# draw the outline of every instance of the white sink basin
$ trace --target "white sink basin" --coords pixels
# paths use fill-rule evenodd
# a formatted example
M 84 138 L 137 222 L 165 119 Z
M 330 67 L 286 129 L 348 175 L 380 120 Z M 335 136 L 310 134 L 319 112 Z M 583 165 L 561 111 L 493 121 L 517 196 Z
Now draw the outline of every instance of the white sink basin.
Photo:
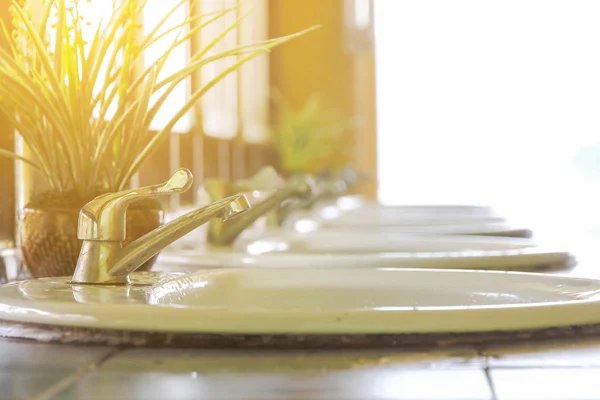
M 383 233 L 392 235 L 409 233 L 418 234 L 463 235 L 474 235 L 520 237 L 531 237 L 532 233 L 529 229 L 498 219 L 477 219 L 467 220 L 453 219 L 439 220 L 413 218 L 412 220 L 406 220 L 401 223 L 397 221 L 383 218 L 375 219 L 366 219 L 357 221 L 345 220 L 338 216 L 343 215 L 336 209 L 332 208 L 320 216 L 310 213 L 297 212 L 284 222 L 283 229 L 302 233 L 329 230 L 335 230 L 345 232 L 358 230 L 363 231 Z M 378 224 L 380 220 L 384 221 Z
M 419 205 L 387 206 L 375 203 L 359 203 L 350 197 L 346 198 L 342 197 L 334 202 L 325 202 L 317 205 L 307 214 L 317 219 L 323 219 L 327 225 L 336 226 L 389 226 L 411 224 L 426 224 L 431 225 L 469 223 L 494 223 L 505 222 L 505 219 L 495 213 L 491 208 L 482 206 L 450 205 Z
M 485 206 L 463 205 L 384 205 L 370 202 L 366 202 L 362 206 L 352 207 L 345 207 L 348 212 L 367 214 L 398 215 L 405 215 L 409 214 L 416 215 L 445 216 L 454 216 L 477 217 L 483 218 L 488 217 L 497 217 L 496 213 L 492 208 Z M 344 209 L 344 205 L 349 202 L 341 199 L 335 204 Z
M 377 253 L 438 253 L 442 254 L 464 252 L 509 251 L 536 248 L 536 243 L 529 239 L 476 236 L 414 235 L 410 234 L 390 235 L 377 232 L 365 232 L 359 231 L 350 233 L 341 231 L 333 231 L 326 230 L 308 234 L 283 234 L 254 238 L 248 237 L 240 239 L 234 244 L 234 250 L 248 253 L 254 255 L 275 252 L 310 254 L 354 254 Z
M 456 205 L 419 205 L 387 206 L 371 202 L 365 202 L 358 197 L 350 196 L 345 196 L 334 201 L 322 202 L 309 211 L 297 211 L 291 214 L 284 224 L 284 228 L 301 232 L 331 229 L 345 230 L 354 229 L 383 232 L 394 234 L 407 233 L 477 235 L 519 237 L 530 237 L 532 233 L 529 229 L 518 226 L 495 213 L 490 207 L 482 206 Z
M 365 210 L 360 209 L 344 213 L 333 209 L 323 209 L 319 218 L 315 218 L 325 227 L 350 228 L 398 227 L 441 226 L 483 225 L 498 224 L 507 224 L 507 220 L 501 217 L 476 215 L 466 214 L 462 215 L 448 214 L 435 214 L 424 212 L 404 212 L 376 209 L 370 212 Z
M 357 195 L 346 195 L 333 200 L 327 200 L 319 202 L 314 208 L 318 210 L 328 207 L 335 207 L 342 211 L 353 211 L 363 213 L 415 214 L 440 215 L 471 216 L 490 217 L 497 216 L 495 211 L 490 206 L 476 205 L 463 205 L 459 204 L 453 205 L 436 204 L 406 205 L 387 205 L 372 201 L 366 200 L 363 196 Z
M 164 269 L 168 265 L 186 269 L 224 267 L 234 268 L 258 265 L 273 268 L 411 268 L 507 270 L 531 272 L 565 270 L 575 265 L 574 257 L 563 249 L 539 247 L 532 240 L 522 239 L 478 236 L 390 235 L 361 232 L 347 232 L 323 230 L 307 234 L 283 234 L 258 236 L 250 235 L 238 240 L 232 248 L 206 248 L 187 239 L 163 251 L 160 256 L 158 268 Z
M 152 286 L 72 286 L 67 283 L 68 278 L 48 278 L 9 284 L 0 287 L 0 317 L 3 335 L 15 336 L 17 331 L 5 327 L 11 323 L 148 332 L 224 334 L 382 334 L 474 332 L 528 330 L 600 324 L 600 281 L 547 275 L 511 273 L 431 270 L 371 269 L 239 269 L 204 271 L 189 275 L 134 274 L 133 281 L 144 283 L 154 282 Z

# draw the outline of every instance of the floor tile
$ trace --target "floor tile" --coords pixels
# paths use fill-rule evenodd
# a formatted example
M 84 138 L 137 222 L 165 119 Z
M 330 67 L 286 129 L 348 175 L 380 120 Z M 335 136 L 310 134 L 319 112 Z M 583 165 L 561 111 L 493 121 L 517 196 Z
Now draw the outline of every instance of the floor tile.
M 159 398 L 163 399 L 196 398 L 201 397 L 215 399 L 310 399 L 354 399 L 358 398 L 381 399 L 487 399 L 491 396 L 484 372 L 485 358 L 478 357 L 474 351 L 457 351 L 453 353 L 369 351 L 340 352 L 318 351 L 238 351 L 155 349 L 134 349 L 124 351 L 106 361 L 98 372 L 80 381 L 60 394 L 60 398 L 83 399 Z
M 578 369 L 571 368 L 565 369 L 553 368 L 555 369 L 491 369 L 491 376 L 498 400 L 600 400 L 600 391 L 597 386 L 600 379 L 600 368 Z
M 567 368 L 600 367 L 600 341 L 596 340 L 583 340 L 576 342 L 568 342 L 513 348 L 511 349 L 498 349 L 488 350 L 484 353 L 489 356 L 489 366 L 493 368 Z
M 456 351 L 451 353 L 421 352 L 361 351 L 344 352 L 324 351 L 272 351 L 268 352 L 248 351 L 173 350 L 169 349 L 139 349 L 123 351 L 103 365 L 104 369 L 132 372 L 150 371 L 157 372 L 234 372 L 276 372 L 329 371 L 375 367 L 387 367 L 419 369 L 423 368 L 452 369 L 481 368 L 487 365 L 487 360 L 473 351 Z
M 227 372 L 213 373 L 158 373 L 152 372 L 128 373 L 104 369 L 78 382 L 56 397 L 58 399 L 115 399 L 164 399 L 259 399 L 357 399 L 434 400 L 438 399 L 451 400 L 491 399 L 492 395 L 483 370 L 477 369 L 454 369 L 450 370 L 430 369 L 391 369 L 367 368 L 356 370 L 308 373 L 258 373 L 254 372 L 234 373 Z
M 29 372 L 25 370 L 20 371 L 8 372 L 4 370 L 0 372 L 0 399 L 13 400 L 29 399 L 45 390 L 60 381 L 65 377 L 65 371 L 60 370 L 56 371 L 49 367 L 45 370 L 39 369 L 34 372 Z
M 28 398 L 41 392 L 82 368 L 99 359 L 108 353 L 111 349 L 100 347 L 95 348 L 58 345 L 38 344 L 5 340 L 0 340 L 0 399 L 13 399 Z
M 6 340 L 0 339 L 0 370 L 5 371 L 44 369 L 51 367 L 55 369 L 70 370 L 75 370 L 95 360 L 102 355 L 107 354 L 113 350 L 108 347 L 97 347 L 75 346 L 56 344 L 42 344 L 19 341 Z

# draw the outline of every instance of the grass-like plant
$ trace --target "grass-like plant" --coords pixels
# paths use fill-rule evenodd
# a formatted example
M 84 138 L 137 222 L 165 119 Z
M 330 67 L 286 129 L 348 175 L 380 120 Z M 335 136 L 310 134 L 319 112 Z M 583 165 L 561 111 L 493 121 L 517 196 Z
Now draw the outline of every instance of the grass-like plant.
M 159 23 L 148 33 L 143 36 L 139 22 L 147 0 L 113 0 L 114 10 L 111 17 L 97 25 L 91 37 L 85 37 L 85 20 L 78 0 L 43 0 L 43 13 L 33 13 L 27 6 L 13 0 L 10 9 L 14 25 L 12 31 L 2 22 L 2 32 L 10 46 L 8 50 L 0 49 L 0 112 L 5 113 L 34 155 L 29 160 L 10 152 L 0 150 L 1 154 L 29 163 L 42 172 L 52 192 L 59 195 L 76 190 L 81 198 L 91 197 L 101 191 L 123 190 L 140 166 L 168 135 L 177 121 L 213 86 L 246 63 L 278 46 L 311 30 L 217 52 L 219 42 L 239 25 L 247 14 L 238 17 L 210 42 L 203 44 L 179 70 L 161 79 L 159 74 L 174 49 L 183 45 L 204 28 L 231 13 L 238 13 L 238 7 L 203 15 L 193 15 L 176 26 L 164 26 L 167 19 L 188 0 L 181 0 L 170 6 Z M 150 124 L 176 86 L 201 68 L 222 58 L 235 58 L 234 62 L 205 85 L 194 91 L 186 102 L 160 131 L 151 131 Z M 139 68 L 145 51 L 166 35 L 178 31 L 177 38 L 152 66 Z
M 278 110 L 278 117 L 275 135 L 277 139 L 283 169 L 290 173 L 297 173 L 301 172 L 316 173 L 341 169 L 351 162 L 354 143 L 348 131 L 354 126 L 354 121 L 346 116 L 339 110 L 328 107 L 320 94 L 313 94 L 297 110 L 276 91 L 275 100 Z

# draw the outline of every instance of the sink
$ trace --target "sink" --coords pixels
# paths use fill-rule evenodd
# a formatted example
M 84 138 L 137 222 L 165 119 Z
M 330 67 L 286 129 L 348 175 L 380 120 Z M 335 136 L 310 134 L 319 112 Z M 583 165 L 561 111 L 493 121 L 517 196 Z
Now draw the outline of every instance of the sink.
M 235 243 L 234 250 L 242 251 L 251 254 L 262 254 L 275 251 L 290 253 L 329 254 L 399 253 L 438 253 L 447 255 L 460 252 L 477 252 L 494 251 L 505 252 L 518 251 L 537 247 L 535 241 L 529 239 L 476 236 L 416 235 L 411 234 L 389 235 L 376 232 L 371 233 L 358 231 L 350 233 L 339 231 L 332 232 L 326 230 L 321 232 L 309 234 L 296 234 L 265 236 L 258 239 L 252 238 L 242 238 Z
M 515 224 L 502 218 L 492 217 L 473 217 L 464 219 L 456 216 L 426 217 L 411 213 L 409 217 L 390 218 L 379 216 L 374 218 L 362 216 L 349 218 L 344 218 L 344 213 L 335 207 L 328 206 L 315 211 L 306 212 L 300 211 L 291 214 L 289 218 L 283 223 L 282 228 L 289 231 L 305 232 L 312 232 L 324 230 L 337 231 L 359 230 L 364 231 L 390 234 L 391 235 L 408 233 L 421 234 L 462 235 L 476 235 L 514 237 L 531 237 L 532 233 L 530 229 Z
M 375 232 L 354 231 L 350 232 L 323 230 L 305 234 L 276 232 L 269 234 L 251 234 L 238 239 L 231 248 L 214 248 L 202 245 L 188 238 L 162 252 L 156 268 L 165 269 L 166 265 L 178 268 L 237 268 L 258 265 L 274 268 L 377 268 L 384 267 L 401 268 L 468 269 L 505 270 L 534 272 L 564 270 L 575 266 L 575 259 L 570 253 L 558 248 L 539 246 L 531 239 L 476 236 L 422 235 L 388 235 Z
M 282 226 L 287 229 L 302 232 L 330 229 L 344 230 L 357 229 L 393 234 L 407 233 L 476 235 L 518 237 L 532 237 L 532 232 L 528 229 L 518 225 L 497 214 L 492 208 L 486 206 L 466 205 L 411 205 L 389 206 L 373 202 L 366 202 L 361 196 L 343 196 L 335 200 L 324 201 L 316 205 L 313 209 L 308 211 L 298 210 L 292 213 Z
M 95 339 L 101 342 L 102 330 L 163 333 L 176 343 L 177 334 L 239 335 L 345 335 L 337 340 L 352 340 L 352 335 L 386 334 L 395 335 L 418 334 L 472 334 L 494 332 L 493 336 L 503 331 L 544 330 L 569 327 L 597 326 L 600 322 L 600 281 L 551 275 L 480 271 L 397 269 L 293 269 L 248 268 L 201 271 L 192 274 L 132 273 L 133 286 L 70 285 L 67 278 L 50 278 L 0 285 L 0 335 L 11 337 L 26 337 L 37 331 L 36 339 L 45 340 L 64 331 L 81 339 L 80 332 L 68 328 L 91 329 Z M 45 336 L 38 334 L 45 329 L 51 331 Z
M 454 223 L 467 222 L 504 222 L 505 219 L 500 216 L 490 207 L 470 205 L 402 205 L 390 206 L 372 202 L 368 202 L 352 196 L 345 196 L 335 200 L 325 201 L 318 204 L 309 213 L 315 217 L 327 220 L 329 224 L 337 224 L 367 226 L 372 225 L 399 225 L 416 222 L 424 224 Z
M 360 228 L 379 227 L 410 226 L 437 226 L 460 225 L 483 225 L 509 223 L 506 219 L 501 217 L 486 215 L 480 215 L 467 213 L 463 214 L 418 212 L 375 209 L 371 211 L 359 209 L 347 212 L 337 211 L 332 208 L 325 208 L 320 211 L 320 216 L 322 224 L 326 227 Z
M 490 206 L 476 205 L 452 204 L 434 204 L 404 205 L 387 205 L 372 201 L 368 201 L 362 195 L 346 195 L 330 200 L 324 200 L 317 203 L 316 208 L 319 209 L 333 206 L 343 211 L 354 211 L 362 213 L 405 214 L 415 214 L 469 216 L 476 216 L 485 217 L 496 216 L 496 212 Z
M 506 219 L 485 209 L 449 206 L 365 206 L 360 208 L 344 211 L 340 209 L 340 215 L 335 219 L 347 223 L 366 224 L 370 223 L 379 225 L 384 224 L 393 225 L 413 222 L 434 223 L 451 223 L 475 221 L 484 222 L 502 222 Z M 327 214 L 328 208 L 322 207 L 321 213 Z

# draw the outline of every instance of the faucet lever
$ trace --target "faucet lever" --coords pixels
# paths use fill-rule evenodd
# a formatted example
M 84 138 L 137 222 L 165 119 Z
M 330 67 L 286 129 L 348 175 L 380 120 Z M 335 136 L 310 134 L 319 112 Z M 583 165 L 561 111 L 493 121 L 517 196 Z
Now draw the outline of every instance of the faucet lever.
M 241 192 L 257 190 L 275 190 L 283 184 L 282 179 L 277 172 L 272 166 L 265 166 L 259 170 L 256 174 L 249 178 L 231 182 L 231 188 L 235 192 Z
M 130 284 L 129 275 L 148 260 L 175 241 L 202 225 L 216 218 L 226 220 L 246 211 L 250 206 L 245 196 L 237 195 L 218 200 L 209 205 L 192 211 L 153 230 L 124 247 L 122 243 L 125 237 L 125 214 L 127 207 L 131 202 L 145 198 L 186 191 L 192 183 L 192 175 L 187 169 L 181 169 L 170 180 L 163 184 L 104 195 L 87 204 L 80 212 L 78 237 L 83 240 L 82 247 L 75 271 L 71 280 L 71 284 Z
M 78 239 L 83 240 L 110 241 L 125 241 L 126 220 L 125 215 L 130 204 L 139 200 L 177 193 L 186 192 L 191 186 L 194 178 L 188 169 L 179 169 L 166 183 L 127 190 L 114 193 L 103 194 L 85 205 L 80 212 L 78 227 Z

